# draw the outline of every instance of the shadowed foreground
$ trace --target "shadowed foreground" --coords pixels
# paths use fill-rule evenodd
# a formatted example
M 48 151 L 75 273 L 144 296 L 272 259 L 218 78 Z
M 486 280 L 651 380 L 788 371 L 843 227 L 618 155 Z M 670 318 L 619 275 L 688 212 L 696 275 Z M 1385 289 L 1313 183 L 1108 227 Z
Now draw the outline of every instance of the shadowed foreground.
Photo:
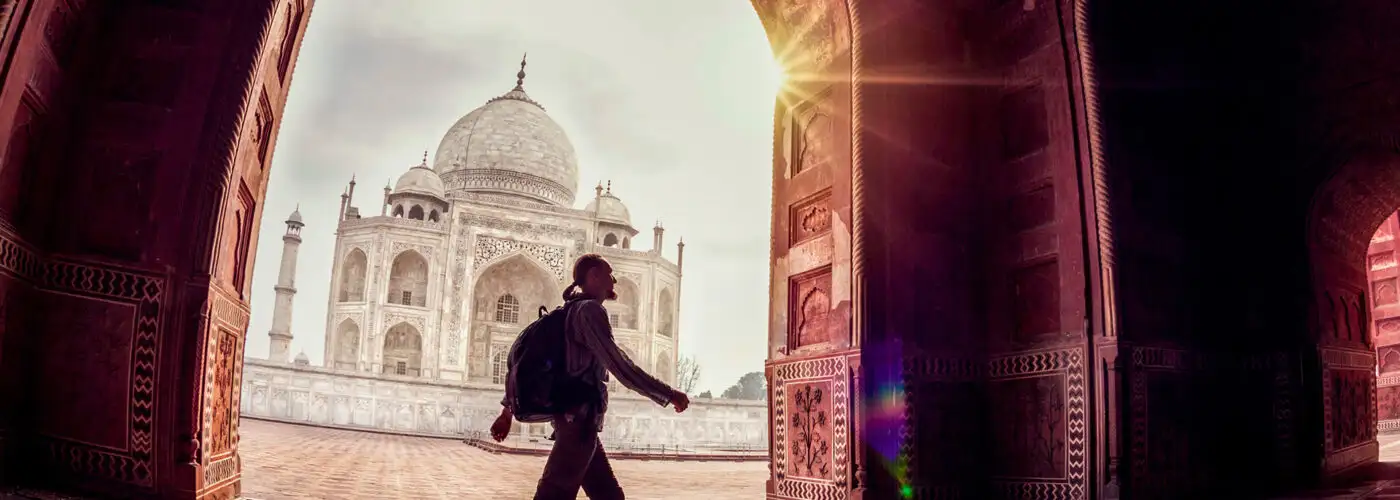
M 494 455 L 455 441 L 329 429 L 244 419 L 240 423 L 240 449 L 243 459 L 243 495 L 252 499 L 456 499 L 529 499 L 544 462 L 544 457 Z M 769 465 L 764 462 L 684 462 L 621 460 L 612 463 L 630 499 L 761 499 Z

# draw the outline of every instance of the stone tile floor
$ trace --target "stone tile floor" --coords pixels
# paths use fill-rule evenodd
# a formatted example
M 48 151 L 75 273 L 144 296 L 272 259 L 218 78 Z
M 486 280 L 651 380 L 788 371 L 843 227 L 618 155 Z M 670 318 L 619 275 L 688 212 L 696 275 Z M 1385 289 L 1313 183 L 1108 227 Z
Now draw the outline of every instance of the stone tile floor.
M 1387 471 L 1383 471 L 1379 474 L 1382 478 L 1363 480 L 1350 487 L 1325 489 L 1281 497 L 1275 500 L 1371 500 L 1400 499 L 1400 480 L 1394 479 L 1394 473 Z M 1383 435 L 1378 438 L 1380 449 L 1380 461 L 1386 463 L 1389 470 L 1393 472 L 1393 466 L 1400 461 L 1400 435 Z
M 458 441 L 377 434 L 244 419 L 240 423 L 240 448 L 243 460 L 243 496 L 260 500 L 305 499 L 529 499 L 544 462 L 544 457 L 494 455 Z M 612 464 L 630 499 L 762 500 L 768 464 L 764 462 L 685 462 L 618 460 Z

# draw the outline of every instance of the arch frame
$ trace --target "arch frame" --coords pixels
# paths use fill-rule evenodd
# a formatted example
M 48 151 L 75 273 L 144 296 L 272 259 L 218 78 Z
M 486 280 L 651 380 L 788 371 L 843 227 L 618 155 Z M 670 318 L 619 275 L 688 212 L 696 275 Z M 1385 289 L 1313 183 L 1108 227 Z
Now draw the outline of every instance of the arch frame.
M 159 130 L 188 130 L 191 135 L 162 162 L 161 171 L 178 180 L 160 184 L 144 192 L 164 205 L 174 206 L 174 200 L 187 200 L 190 208 L 177 219 L 166 211 L 159 242 L 149 243 L 151 255 L 140 255 L 141 264 L 171 277 L 173 283 L 204 283 L 169 292 L 170 303 L 204 305 L 212 302 L 211 296 L 226 287 L 221 281 L 228 273 L 251 271 L 251 258 L 238 270 L 229 270 L 221 244 L 233 239 L 257 240 L 257 228 L 236 228 L 220 222 L 232 206 L 260 207 L 266 188 L 265 159 L 246 154 L 246 150 L 272 150 L 292 75 L 280 78 L 273 63 L 286 54 L 266 58 L 284 46 L 271 31 L 281 0 L 215 0 L 202 11 L 188 13 L 199 20 L 227 25 L 229 29 L 195 33 L 193 45 L 227 47 L 217 57 L 198 60 L 191 55 L 191 73 L 224 75 L 228 78 L 180 79 L 170 75 L 185 98 L 174 104 L 181 109 L 169 119 L 189 121 L 168 124 Z M 237 408 L 237 390 L 228 391 L 223 381 L 242 372 L 237 362 L 208 356 L 207 346 L 216 345 L 220 334 L 195 318 L 203 307 L 189 307 L 178 319 L 175 312 L 161 319 L 159 374 L 175 374 L 178 384 L 165 384 L 149 401 L 154 415 L 155 464 L 148 484 L 131 484 L 144 494 L 238 497 L 240 476 L 235 438 L 230 448 L 211 447 L 211 442 L 224 442 L 237 434 L 237 423 L 216 426 L 203 417 L 212 409 Z M 822 11 L 841 9 L 845 24 L 858 25 L 855 6 L 842 0 L 832 0 Z M 315 2 L 308 0 L 291 50 L 298 51 Z M 774 26 L 791 20 L 777 20 L 771 9 L 757 9 L 761 20 L 773 40 Z M 78 477 L 103 478 L 102 470 L 76 470 Z M 847 29 L 853 48 L 860 35 L 859 29 Z M 112 50 L 128 48 L 129 43 L 113 39 Z M 246 309 L 247 301 L 239 292 L 232 301 Z M 848 217 L 850 226 L 860 228 L 861 219 Z M 860 154 L 852 154 L 850 160 L 858 166 Z M 851 58 L 858 60 L 858 51 L 846 50 Z M 429 264 L 429 291 L 432 283 L 432 260 Z M 822 488 L 836 488 L 843 478 Z M 851 142 L 859 144 L 858 134 L 851 134 Z M 266 131 L 250 137 L 249 130 Z M 246 337 L 246 324 L 237 333 Z M 295 67 L 295 53 L 287 66 Z M 162 245 L 176 250 L 157 250 Z
M 366 332 L 353 317 L 345 317 L 334 326 L 332 346 L 329 366 L 336 369 L 346 369 L 340 367 L 340 363 L 350 363 L 355 366 L 347 368 L 352 371 L 358 371 L 360 366 L 364 361 Z M 349 361 L 343 360 L 341 348 L 344 341 L 345 327 L 348 323 L 354 328 L 355 336 L 355 352 Z
M 474 263 L 471 278 L 470 289 L 475 290 L 480 277 L 485 275 L 487 271 L 515 257 L 522 257 L 556 284 L 562 285 L 568 281 L 567 277 L 562 278 L 557 275 L 545 264 L 525 250 L 514 250 L 494 257 L 482 263 Z
M 394 275 L 394 269 L 401 258 L 412 256 L 420 260 L 424 265 L 423 306 L 407 305 L 409 307 L 424 308 L 431 304 L 435 292 L 433 272 L 434 261 L 415 248 L 406 248 L 391 256 L 386 255 L 387 259 L 381 271 L 384 285 L 381 299 L 386 303 L 397 305 L 406 305 L 398 302 L 391 302 L 390 297 L 392 282 Z

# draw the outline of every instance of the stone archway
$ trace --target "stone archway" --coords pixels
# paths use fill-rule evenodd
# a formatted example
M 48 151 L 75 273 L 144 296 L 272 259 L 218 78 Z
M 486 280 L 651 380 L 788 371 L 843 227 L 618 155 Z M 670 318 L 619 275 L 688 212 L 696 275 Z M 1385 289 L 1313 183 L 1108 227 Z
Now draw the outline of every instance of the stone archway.
M 17 137 L 25 143 L 5 146 L 4 193 L 18 193 L 12 207 L 53 205 L 59 209 L 5 213 L 0 229 L 5 236 L 4 299 L 7 324 L 25 325 L 5 332 L 64 330 L 96 338 L 49 337 L 36 347 L 32 362 L 5 364 L 6 373 L 56 377 L 56 381 L 100 380 L 109 385 L 73 385 L 53 392 L 83 397 L 38 399 L 38 406 L 4 411 L 56 417 L 4 421 L 46 421 L 45 428 L 7 428 L 5 446 L 51 450 L 54 454 L 25 466 L 58 477 L 79 479 L 99 491 L 170 497 L 237 497 L 239 490 L 236 407 L 248 313 L 248 249 L 256 247 L 259 234 L 256 225 L 297 51 L 314 2 L 310 0 L 215 0 L 191 5 L 145 2 L 99 7 L 87 2 L 76 13 L 68 2 L 40 2 L 22 18 L 0 16 L 10 31 L 0 32 L 0 43 L 12 48 L 5 96 L 22 96 L 0 102 L 3 137 Z M 758 3 L 754 6 L 773 39 L 812 56 L 793 65 L 803 72 L 841 74 L 819 99 L 807 99 L 806 109 L 833 116 L 827 137 L 803 131 L 803 172 L 821 171 L 828 183 L 786 183 L 789 161 L 774 162 L 781 195 L 775 210 L 787 214 L 792 200 L 811 196 L 840 223 L 814 227 L 812 237 L 836 246 L 824 265 L 842 288 L 832 309 L 849 311 L 852 279 L 851 236 L 852 149 L 851 20 L 845 1 L 833 0 L 814 10 Z M 50 50 L 41 22 L 51 18 L 91 20 L 101 16 L 132 29 L 85 32 L 90 23 L 76 22 L 50 36 L 73 40 L 66 48 L 90 61 L 122 59 L 123 74 L 96 72 L 80 83 L 61 85 L 54 60 L 31 55 Z M 91 128 L 64 128 L 68 93 L 97 96 L 83 101 L 91 113 L 135 109 L 152 120 L 137 126 L 116 118 L 99 118 Z M 83 167 L 68 174 L 91 181 L 79 188 L 82 207 L 44 198 L 62 181 L 48 166 L 70 163 Z M 848 332 L 831 329 L 842 370 L 822 374 L 834 383 L 847 378 L 854 345 Z M 69 220 L 54 239 L 39 236 L 51 216 Z M 58 75 L 29 94 L 22 90 L 35 74 Z M 180 37 L 167 36 L 170 28 L 216 24 L 222 29 L 183 31 Z M 810 263 L 790 264 L 779 256 L 782 279 Z M 824 488 L 843 488 L 849 481 L 836 477 L 821 480 Z M 35 311 L 50 308 L 61 308 L 70 314 L 49 318 Z M 148 43 L 163 44 L 160 60 L 149 58 Z M 51 133 L 29 134 L 28 123 L 42 123 Z M 116 308 L 136 313 L 132 321 L 117 320 Z M 9 400 L 31 400 L 17 389 L 4 393 Z M 780 128 L 801 120 L 778 113 Z M 67 147 L 100 142 L 119 146 L 96 148 Z M 39 435 L 72 437 L 52 442 Z M 11 334 L 0 345 L 13 349 Z M 13 189 L 17 182 L 36 189 Z

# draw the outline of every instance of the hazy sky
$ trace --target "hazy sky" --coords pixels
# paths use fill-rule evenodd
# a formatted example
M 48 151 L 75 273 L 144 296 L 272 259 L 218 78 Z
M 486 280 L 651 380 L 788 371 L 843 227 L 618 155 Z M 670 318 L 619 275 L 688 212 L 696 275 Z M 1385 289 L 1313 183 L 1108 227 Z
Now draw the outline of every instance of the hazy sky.
M 530 53 L 525 89 L 566 130 L 578 154 L 580 169 L 579 208 L 591 198 L 594 184 L 611 179 L 614 191 L 629 207 L 640 233 L 634 248 L 650 248 L 652 223 L 660 218 L 667 229 L 664 254 L 674 261 L 676 240 L 683 236 L 688 246 L 681 295 L 680 354 L 696 358 L 704 370 L 698 389 L 720 392 L 748 371 L 762 371 L 766 345 L 772 108 L 776 83 L 773 60 L 761 25 L 748 0 L 514 0 L 507 2 L 480 0 L 322 0 L 316 3 L 294 75 L 288 106 L 275 153 L 254 276 L 253 313 L 246 353 L 265 358 L 285 217 L 299 204 L 306 223 L 296 282 L 292 353 L 304 351 L 315 366 L 322 363 L 335 220 L 341 191 L 353 173 L 359 177 L 355 202 L 365 216 L 378 215 L 383 186 L 420 161 L 424 150 L 435 151 L 443 134 L 458 118 L 513 87 L 521 54 Z

